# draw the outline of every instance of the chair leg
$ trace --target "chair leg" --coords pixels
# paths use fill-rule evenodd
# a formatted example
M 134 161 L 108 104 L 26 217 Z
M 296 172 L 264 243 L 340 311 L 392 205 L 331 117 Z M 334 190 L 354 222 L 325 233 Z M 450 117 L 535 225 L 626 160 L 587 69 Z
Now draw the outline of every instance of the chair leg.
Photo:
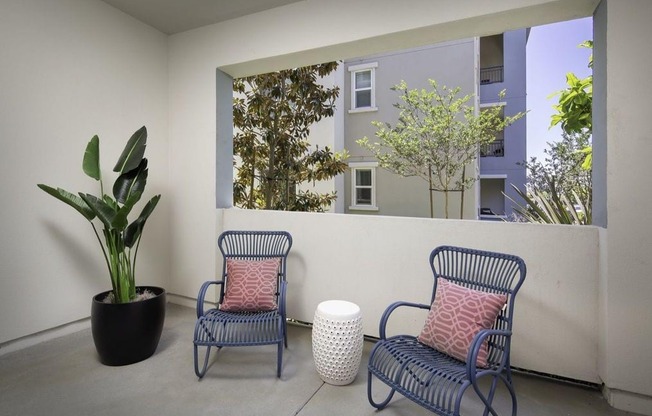
M 281 340 L 278 344 L 277 351 L 277 378 L 281 378 L 282 365 L 283 347 L 283 343 Z
M 200 380 L 205 374 L 207 370 L 208 363 L 211 349 L 212 346 L 207 346 L 203 365 L 203 366 L 200 372 L 199 368 L 198 351 L 198 346 L 194 343 L 194 361 L 195 373 Z
M 506 382 L 505 383 L 510 393 L 512 400 L 512 416 L 516 416 L 517 414 L 517 400 L 514 388 L 512 383 L 510 379 L 509 382 L 510 383 Z
M 497 377 L 494 377 L 492 381 L 488 396 L 487 398 L 481 395 L 481 399 L 485 404 L 485 409 L 482 416 L 487 416 L 491 412 L 492 415 L 497 416 L 497 414 L 491 405 L 494 397 L 498 379 Z
M 498 375 L 494 375 L 491 384 L 490 390 L 487 396 L 484 395 L 478 385 L 474 384 L 473 387 L 479 397 L 486 407 L 482 416 L 486 416 L 490 414 L 494 416 L 498 416 L 498 414 L 495 410 L 492 405 L 498 383 L 499 380 L 503 382 L 507 388 L 512 398 L 512 416 L 517 416 L 517 400 L 513 386 L 505 376 L 501 374 Z
M 368 379 L 367 386 L 368 400 L 371 405 L 377 409 L 381 410 L 386 407 L 391 400 L 395 392 L 393 387 L 390 392 L 383 402 L 378 403 L 373 400 L 372 393 L 372 383 L 373 375 L 371 371 L 368 371 Z
M 287 321 L 284 320 L 283 325 L 283 327 L 284 343 L 286 349 L 288 346 L 287 329 Z

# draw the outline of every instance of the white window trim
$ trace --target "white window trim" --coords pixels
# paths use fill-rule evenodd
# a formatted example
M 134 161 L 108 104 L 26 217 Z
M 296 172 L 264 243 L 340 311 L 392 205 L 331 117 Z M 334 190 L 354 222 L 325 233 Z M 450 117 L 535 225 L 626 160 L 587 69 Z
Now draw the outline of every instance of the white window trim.
M 375 79 L 375 70 L 378 66 L 378 62 L 371 62 L 373 63 L 368 63 L 350 66 L 348 68 L 351 78 L 351 105 L 348 114 L 378 111 L 376 105 L 375 88 L 376 84 Z M 371 70 L 371 85 L 370 89 L 371 93 L 371 105 L 368 107 L 362 107 L 356 108 L 355 91 L 356 93 L 355 84 L 355 74 L 360 71 L 364 71 L 367 70 Z
M 505 174 L 482 174 L 478 176 L 481 179 L 507 179 L 507 175 Z
M 501 102 L 495 102 L 483 103 L 479 104 L 480 109 L 481 108 L 498 107 L 503 107 L 507 105 L 507 103 L 503 101 L 499 101 Z
M 369 211 L 378 211 L 376 196 L 376 169 L 378 166 L 378 162 L 350 162 L 349 167 L 351 170 L 351 204 L 348 210 Z M 356 175 L 355 173 L 356 169 L 371 169 L 371 205 L 356 205 Z

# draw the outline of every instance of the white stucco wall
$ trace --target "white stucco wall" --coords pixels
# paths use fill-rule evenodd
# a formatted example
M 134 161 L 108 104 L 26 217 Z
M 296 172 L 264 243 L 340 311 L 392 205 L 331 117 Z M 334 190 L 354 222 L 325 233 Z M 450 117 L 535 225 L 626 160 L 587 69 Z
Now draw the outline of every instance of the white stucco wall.
M 595 85 L 596 96 L 593 101 L 598 103 L 599 115 L 603 115 L 594 128 L 594 145 L 601 161 L 606 165 L 603 174 L 606 179 L 606 201 L 605 266 L 602 291 L 603 326 L 600 360 L 601 375 L 610 391 L 610 400 L 616 407 L 652 415 L 652 401 L 626 392 L 652 395 L 651 371 L 652 311 L 652 228 L 649 218 L 649 208 L 652 204 L 649 176 L 646 169 L 652 156 L 652 143 L 649 122 L 650 109 L 647 101 L 652 94 L 652 85 L 649 81 L 649 69 L 652 65 L 652 49 L 643 46 L 644 40 L 652 37 L 652 28 L 649 23 L 652 13 L 652 2 L 641 0 L 616 1 L 610 0 L 602 3 L 596 16 L 595 27 L 599 35 L 595 37 L 596 57 L 602 58 L 595 69 L 596 76 L 606 74 L 608 82 Z
M 598 228 L 592 227 L 552 226 L 460 220 L 438 220 L 398 217 L 271 212 L 231 209 L 217 211 L 223 229 L 280 229 L 290 231 L 294 242 L 288 262 L 288 316 L 311 323 L 317 304 L 326 299 L 345 299 L 359 304 L 363 313 L 363 329 L 366 335 L 378 336 L 378 323 L 385 308 L 394 301 L 401 300 L 429 303 L 432 289 L 432 274 L 428 260 L 431 250 L 440 245 L 455 245 L 516 254 L 525 260 L 528 270 L 526 281 L 517 297 L 512 358 L 513 366 L 599 383 L 597 372 L 598 302 Z M 394 329 L 417 335 L 423 326 L 426 314 L 401 314 L 392 323 Z M 564 243 L 542 246 L 541 241 Z
M 99 134 L 104 175 L 113 178 L 111 170 L 130 135 L 143 125 L 148 126 L 149 194 L 164 193 L 163 199 L 147 225 L 139 254 L 138 273 L 142 284 L 164 285 L 168 282 L 169 235 L 167 226 L 168 202 L 173 196 L 168 192 L 167 67 L 167 37 L 99 1 L 73 0 L 7 0 L 0 4 L 0 170 L 0 191 L 3 195 L 0 244 L 0 343 L 88 317 L 92 295 L 110 288 L 108 272 L 92 228 L 80 214 L 36 188 L 36 183 L 45 183 L 72 191 L 99 192 L 96 182 L 82 174 L 81 164 L 85 146 L 94 134 Z

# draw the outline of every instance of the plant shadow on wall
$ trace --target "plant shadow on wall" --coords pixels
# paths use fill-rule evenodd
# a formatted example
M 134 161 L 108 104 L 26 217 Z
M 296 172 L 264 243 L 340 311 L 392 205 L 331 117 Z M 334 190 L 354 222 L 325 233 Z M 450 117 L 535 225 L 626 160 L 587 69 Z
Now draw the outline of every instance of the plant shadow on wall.
M 81 192 L 74 194 L 63 189 L 38 183 L 39 188 L 73 208 L 89 222 L 98 241 L 108 269 L 112 290 L 96 295 L 92 300 L 91 319 L 93 336 L 101 361 L 109 365 L 123 365 L 142 360 L 153 354 L 160 338 L 165 314 L 165 290 L 157 287 L 137 287 L 135 279 L 136 259 L 145 224 L 160 200 L 161 195 L 155 195 L 146 203 L 137 217 L 130 223 L 129 216 L 144 193 L 148 174 L 147 160 L 144 156 L 147 139 L 147 130 L 144 126 L 133 134 L 128 141 L 113 170 L 118 176 L 111 189 L 112 196 L 105 193 L 100 164 L 99 138 L 96 134 L 88 143 L 83 158 L 82 169 L 87 176 L 99 182 L 99 196 Z M 101 226 L 101 236 L 97 227 Z

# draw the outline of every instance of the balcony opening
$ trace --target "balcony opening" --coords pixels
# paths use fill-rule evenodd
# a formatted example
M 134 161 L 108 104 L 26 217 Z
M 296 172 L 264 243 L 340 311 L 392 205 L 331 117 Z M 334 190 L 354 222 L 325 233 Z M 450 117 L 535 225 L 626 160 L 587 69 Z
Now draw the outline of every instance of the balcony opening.
M 480 38 L 480 81 L 481 85 L 502 82 L 504 81 L 504 59 L 503 34 L 496 35 L 490 36 Z
M 481 176 L 480 181 L 480 208 L 479 217 L 483 220 L 502 220 L 505 215 L 505 198 L 503 194 L 505 191 L 505 178 L 501 176 Z
M 504 129 L 495 133 L 495 139 L 491 142 L 481 146 L 480 151 L 480 157 L 505 157 L 505 139 L 504 141 L 505 134 Z M 494 106 L 498 105 L 501 107 L 499 115 L 504 121 L 504 105 L 501 103 L 492 103 L 480 106 L 485 108 Z

